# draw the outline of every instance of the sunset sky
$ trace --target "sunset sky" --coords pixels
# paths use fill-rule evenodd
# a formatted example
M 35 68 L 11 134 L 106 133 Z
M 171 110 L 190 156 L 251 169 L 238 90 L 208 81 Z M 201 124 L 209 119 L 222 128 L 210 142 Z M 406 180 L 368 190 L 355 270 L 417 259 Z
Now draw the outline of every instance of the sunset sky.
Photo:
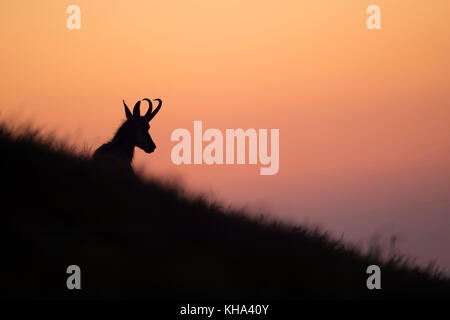
M 180 181 L 190 190 L 211 196 L 226 204 L 265 212 L 284 220 L 321 226 L 336 235 L 359 245 L 367 245 L 378 233 L 384 240 L 395 234 L 400 239 L 399 248 L 424 263 L 434 260 L 450 271 L 450 30 L 450 2 L 446 0 L 422 1 L 417 0 L 219 1 L 167 1 L 57 0 L 35 1 L 16 0 L 0 2 L 0 92 L 0 118 L 17 123 L 30 122 L 79 147 L 89 146 L 93 150 L 111 138 L 125 117 L 122 98 L 131 106 L 144 97 L 163 99 L 163 107 L 152 123 L 150 132 L 158 148 L 150 155 L 137 150 L 134 166 L 146 174 Z M 258 165 L 174 165 L 169 157 L 175 143 L 169 139 L 176 128 L 185 128 L 193 133 L 193 120 L 202 120 L 204 129 L 217 128 L 224 133 L 227 128 L 280 129 L 280 167 L 277 175 L 261 177 Z M 73 3 L 81 8 L 81 30 L 68 30 L 66 8 Z M 381 8 L 381 30 L 368 30 L 366 8 L 374 3 Z

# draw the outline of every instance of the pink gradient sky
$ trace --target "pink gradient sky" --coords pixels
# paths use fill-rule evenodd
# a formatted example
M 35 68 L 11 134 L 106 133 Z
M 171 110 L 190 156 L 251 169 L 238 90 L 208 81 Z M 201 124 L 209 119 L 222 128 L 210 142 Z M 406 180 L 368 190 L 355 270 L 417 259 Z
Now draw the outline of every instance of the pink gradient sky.
M 17 0 L 0 3 L 0 30 L 2 45 L 0 64 L 1 116 L 21 122 L 31 119 L 35 124 L 79 146 L 97 147 L 110 138 L 124 117 L 121 101 L 125 98 L 130 104 L 146 96 L 163 98 L 165 105 L 152 124 L 151 134 L 158 147 L 152 156 L 137 150 L 135 165 L 149 175 L 180 179 L 192 190 L 209 194 L 226 203 L 266 211 L 281 219 L 302 223 L 318 224 L 338 236 L 361 245 L 365 244 L 378 232 L 386 239 L 392 234 L 400 237 L 400 248 L 423 261 L 435 260 L 450 271 L 450 81 L 450 25 L 448 21 L 450 1 L 425 2 L 416 0 L 378 1 L 382 16 L 382 31 L 370 31 L 365 27 L 366 9 L 373 2 L 356 0 L 290 1 L 85 1 L 48 1 L 42 2 Z M 170 158 L 172 130 L 186 128 L 193 132 L 193 120 L 202 120 L 204 128 L 268 128 L 280 128 L 280 170 L 276 176 L 259 176 L 259 166 L 175 166 Z M 66 7 L 71 4 L 80 5 L 82 17 L 82 30 L 69 31 L 66 27 Z

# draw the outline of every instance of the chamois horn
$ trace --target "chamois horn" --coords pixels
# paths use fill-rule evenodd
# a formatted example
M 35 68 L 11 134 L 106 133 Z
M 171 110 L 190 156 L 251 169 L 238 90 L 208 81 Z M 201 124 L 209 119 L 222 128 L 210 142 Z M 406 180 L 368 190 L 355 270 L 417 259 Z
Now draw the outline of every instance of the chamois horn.
M 160 110 L 162 103 L 161 99 L 154 99 L 154 101 L 158 101 L 158 104 L 155 110 L 153 111 L 152 112 L 153 106 L 151 100 L 150 100 L 147 98 L 146 98 L 142 100 L 144 100 L 148 102 L 149 104 L 149 108 L 144 117 L 145 117 L 146 121 L 149 122 L 151 121 L 158 112 Z

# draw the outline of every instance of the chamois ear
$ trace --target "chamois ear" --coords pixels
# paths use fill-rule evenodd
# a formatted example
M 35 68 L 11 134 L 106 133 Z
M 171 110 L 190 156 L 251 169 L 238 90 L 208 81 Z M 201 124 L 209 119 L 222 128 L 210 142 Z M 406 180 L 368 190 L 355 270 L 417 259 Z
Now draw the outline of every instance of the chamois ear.
M 141 101 L 138 101 L 135 105 L 133 109 L 133 117 L 136 119 L 140 118 L 140 105 Z
M 133 117 L 131 113 L 124 100 L 123 101 L 124 107 L 127 120 L 131 120 Z

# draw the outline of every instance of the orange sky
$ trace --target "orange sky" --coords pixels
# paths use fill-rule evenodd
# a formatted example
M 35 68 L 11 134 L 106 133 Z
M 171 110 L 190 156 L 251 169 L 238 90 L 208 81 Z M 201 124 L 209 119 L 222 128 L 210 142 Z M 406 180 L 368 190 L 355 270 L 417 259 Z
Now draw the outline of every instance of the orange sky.
M 450 42 L 450 1 L 380 0 L 375 2 L 358 0 L 284 1 L 59 1 L 16 1 L 0 2 L 0 63 L 1 117 L 21 121 L 31 120 L 36 124 L 79 146 L 88 145 L 95 148 L 110 138 L 124 117 L 121 101 L 126 98 L 130 105 L 144 97 L 164 99 L 164 107 L 152 123 L 151 135 L 159 148 L 150 156 L 138 150 L 135 165 L 149 174 L 179 179 L 195 190 L 212 194 L 219 199 L 235 205 L 247 204 L 258 209 L 268 210 L 284 219 L 317 223 L 352 240 L 368 239 L 375 232 L 400 234 L 408 251 L 425 259 L 435 259 L 450 268 L 449 244 L 450 152 Z M 193 120 L 203 120 L 203 128 L 257 128 L 280 128 L 280 170 L 276 176 L 259 176 L 259 166 L 175 166 L 170 159 L 172 130 L 185 127 L 193 132 Z M 381 7 L 382 31 L 369 31 L 366 27 L 366 8 L 373 3 Z M 71 3 L 81 7 L 81 30 L 68 30 L 66 9 Z

